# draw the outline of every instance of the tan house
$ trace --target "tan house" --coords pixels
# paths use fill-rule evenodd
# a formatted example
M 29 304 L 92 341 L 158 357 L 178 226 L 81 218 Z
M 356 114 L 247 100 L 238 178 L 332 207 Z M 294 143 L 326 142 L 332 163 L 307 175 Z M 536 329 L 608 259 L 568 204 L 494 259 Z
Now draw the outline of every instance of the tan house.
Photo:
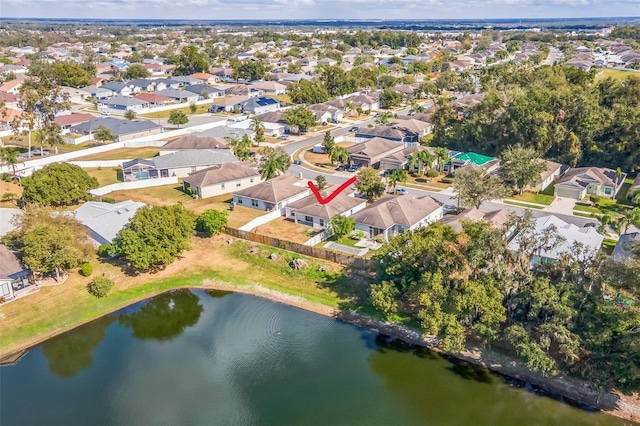
M 295 222 L 314 227 L 326 229 L 332 217 L 337 215 L 350 216 L 362 210 L 366 207 L 366 199 L 356 198 L 353 193 L 347 193 L 346 191 L 339 194 L 329 202 L 324 204 L 319 203 L 316 197 L 312 194 L 292 203 L 288 204 L 285 209 L 285 216 Z M 331 194 L 335 189 L 335 187 L 331 187 L 319 192 L 324 199 Z
M 360 164 L 364 166 L 371 167 L 379 165 L 381 159 L 392 154 L 402 151 L 405 147 L 404 144 L 387 139 L 375 137 L 363 142 L 359 143 L 348 148 L 347 149 L 350 161 L 356 164 Z
M 409 168 L 410 158 L 414 152 L 427 151 L 434 155 L 433 148 L 419 145 L 416 145 L 405 148 L 401 151 L 395 152 L 386 156 L 381 159 L 379 168 L 385 170 L 392 170 Z M 428 166 L 432 167 L 436 164 L 435 155 L 434 157 L 434 162 Z M 418 164 L 414 164 L 414 169 L 418 169 Z
M 291 174 L 283 174 L 270 180 L 264 181 L 257 185 L 237 191 L 233 191 L 233 201 L 238 205 L 244 206 L 266 211 L 283 210 L 287 205 L 303 198 L 309 194 L 310 190 L 307 184 Z
M 0 298 L 4 302 L 12 300 L 38 290 L 39 288 L 33 279 L 33 273 L 29 270 L 23 267 L 16 255 L 4 245 L 0 244 Z
M 381 235 L 386 242 L 392 236 L 427 225 L 441 219 L 443 215 L 443 208 L 441 203 L 429 196 L 417 197 L 411 194 L 397 196 L 387 196 L 356 213 L 351 217 L 355 222 L 355 230 L 364 232 L 370 239 Z
M 558 179 L 555 186 L 554 195 L 557 197 L 565 197 L 580 200 L 589 195 L 603 196 L 609 198 L 614 198 L 624 182 L 626 174 L 622 173 L 620 178 L 616 177 L 616 172 L 612 169 L 592 167 L 582 167 L 568 170 L 563 176 Z
M 205 84 L 211 84 L 215 83 L 219 81 L 218 77 L 212 74 L 199 72 L 200 73 L 195 73 L 190 75 L 190 77 L 197 79 L 201 81 Z
M 183 179 L 183 187 L 186 193 L 189 187 L 200 198 L 208 198 L 251 187 L 262 183 L 260 174 L 258 170 L 245 163 L 223 163 L 191 174 L 187 177 Z

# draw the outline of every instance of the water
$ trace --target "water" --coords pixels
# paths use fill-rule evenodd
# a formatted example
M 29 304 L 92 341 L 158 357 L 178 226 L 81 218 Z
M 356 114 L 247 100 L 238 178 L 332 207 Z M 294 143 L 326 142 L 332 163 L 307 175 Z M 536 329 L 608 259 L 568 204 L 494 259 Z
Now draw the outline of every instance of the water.
M 24 425 L 480 425 L 623 425 L 625 421 L 600 413 L 591 413 L 511 386 L 499 377 L 465 364 L 454 364 L 428 351 L 395 350 L 386 347 L 375 333 L 304 311 L 247 295 L 187 290 L 164 294 L 78 328 L 48 341 L 30 351 L 16 365 L 0 368 L 0 425 Z

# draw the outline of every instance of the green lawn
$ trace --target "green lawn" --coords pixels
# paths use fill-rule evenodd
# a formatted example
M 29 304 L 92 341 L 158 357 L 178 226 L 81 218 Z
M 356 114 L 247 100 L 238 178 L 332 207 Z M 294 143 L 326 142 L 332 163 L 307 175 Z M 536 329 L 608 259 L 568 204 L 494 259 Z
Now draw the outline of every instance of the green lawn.
M 181 111 L 188 115 L 192 115 L 189 104 L 184 107 L 168 110 L 145 114 L 140 114 L 139 117 L 142 118 L 156 119 L 163 118 L 168 118 L 173 111 Z M 211 105 L 207 104 L 208 105 L 201 105 L 197 106 L 197 110 L 196 110 L 195 114 L 202 114 L 207 112 Z
M 90 176 L 94 177 L 98 180 L 100 187 L 104 186 L 124 181 L 122 180 L 122 172 L 120 168 L 112 168 L 106 167 L 104 168 L 90 168 L 84 169 Z
M 628 77 L 632 75 L 640 78 L 640 72 L 629 70 L 630 71 L 620 70 L 608 69 L 604 69 L 598 79 L 604 79 L 610 77 L 614 79 L 620 81 L 625 81 Z
M 575 211 L 586 212 L 595 214 L 599 214 L 602 213 L 598 208 L 594 207 L 586 206 L 577 204 L 574 208 L 574 213 Z
M 506 204 L 513 205 L 526 208 L 535 209 L 540 209 L 544 208 L 542 206 L 538 206 L 522 203 L 516 201 L 508 200 L 510 199 L 505 199 L 504 202 Z
M 330 236 L 326 241 L 321 243 L 321 247 L 322 245 L 323 247 L 326 242 L 335 242 L 339 244 L 346 245 L 352 247 L 356 247 L 355 243 L 357 243 L 361 240 L 357 239 L 353 239 L 348 236 L 341 237 L 340 239 L 337 239 L 336 236 Z
M 604 238 L 602 246 L 602 250 L 605 254 L 610 255 L 613 251 L 613 250 L 617 243 L 617 241 L 612 239 L 606 238 Z
M 555 198 L 553 195 L 548 195 L 540 193 L 529 192 L 525 192 L 521 195 L 516 195 L 512 197 L 515 200 L 545 205 L 550 205 Z
M 123 148 L 95 154 L 89 155 L 82 157 L 76 159 L 79 161 L 87 161 L 112 160 L 142 158 L 151 158 L 157 155 L 160 149 L 156 147 L 139 147 L 137 148 Z

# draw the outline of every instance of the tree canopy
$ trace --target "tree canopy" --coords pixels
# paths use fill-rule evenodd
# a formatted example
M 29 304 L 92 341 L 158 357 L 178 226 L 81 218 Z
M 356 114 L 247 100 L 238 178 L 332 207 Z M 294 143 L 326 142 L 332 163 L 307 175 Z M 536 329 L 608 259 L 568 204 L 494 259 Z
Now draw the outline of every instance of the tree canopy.
M 198 52 L 198 47 L 194 46 L 184 46 L 177 60 L 176 69 L 173 71 L 175 76 L 190 75 L 199 72 L 207 72 L 209 69 L 208 59 L 206 54 Z
M 317 121 L 314 113 L 310 109 L 303 106 L 299 106 L 288 109 L 284 112 L 283 117 L 288 125 L 294 127 L 299 130 L 305 130 L 315 125 Z
M 325 86 L 319 81 L 312 82 L 304 79 L 297 83 L 293 83 L 288 86 L 286 90 L 287 94 L 290 96 L 291 100 L 294 104 L 314 104 L 326 102 L 330 99 L 330 95 Z
M 509 194 L 501 179 L 489 176 L 484 171 L 472 169 L 470 170 L 458 170 L 454 179 L 453 188 L 461 206 L 479 208 L 483 202 L 502 198 Z
M 130 64 L 126 70 L 123 74 L 123 79 L 130 80 L 146 78 L 150 76 L 150 72 L 141 64 Z
M 123 229 L 119 231 L 114 241 L 114 248 L 116 253 L 125 259 L 130 267 L 137 271 L 148 271 L 173 262 L 177 256 L 190 246 L 190 240 L 194 232 L 195 219 L 192 213 L 179 204 L 171 206 L 146 206 L 139 209 Z
M 188 124 L 189 120 L 188 116 L 182 111 L 178 110 L 174 110 L 170 112 L 170 115 L 168 119 L 168 123 L 173 125 L 177 125 L 179 129 L 180 125 Z
M 380 197 L 384 194 L 386 187 L 376 169 L 364 167 L 357 172 L 357 178 L 355 186 L 359 193 L 370 202 Z
M 541 183 L 541 173 L 546 170 L 546 163 L 540 160 L 534 148 L 525 148 L 519 145 L 508 146 L 501 154 L 500 171 L 501 177 L 508 183 L 516 187 L 521 194 L 527 185 L 533 186 Z
M 291 164 L 291 158 L 289 154 L 280 147 L 275 148 L 267 147 L 260 152 L 259 166 L 262 179 L 265 180 L 271 179 L 276 176 L 282 173 L 285 173 Z
M 87 191 L 91 189 L 97 188 L 99 184 L 96 178 L 90 176 L 79 166 L 67 163 L 55 163 L 44 166 L 42 169 L 36 171 L 30 176 L 22 180 L 23 186 L 23 199 L 25 203 L 37 203 L 42 205 L 55 206 L 67 206 L 72 205 L 81 200 L 90 200 L 91 196 Z

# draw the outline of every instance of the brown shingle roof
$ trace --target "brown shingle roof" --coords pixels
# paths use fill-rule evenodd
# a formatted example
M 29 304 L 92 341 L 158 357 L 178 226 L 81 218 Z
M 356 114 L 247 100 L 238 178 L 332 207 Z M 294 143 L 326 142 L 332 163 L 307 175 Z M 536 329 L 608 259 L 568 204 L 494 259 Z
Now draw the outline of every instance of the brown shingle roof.
M 139 100 L 151 103 L 166 102 L 173 101 L 173 98 L 171 98 L 167 96 L 162 95 L 153 93 L 139 93 L 133 97 Z
M 194 173 L 188 174 L 190 175 L 182 180 L 188 183 L 192 186 L 200 188 L 216 184 L 243 179 L 249 177 L 260 177 L 260 173 L 255 169 L 246 165 L 238 163 L 223 163 Z
M 90 114 L 84 113 L 70 113 L 72 114 L 57 116 L 54 120 L 57 124 L 61 126 L 72 125 L 96 119 L 96 117 Z
M 23 268 L 15 254 L 9 250 L 6 246 L 0 244 L 0 279 L 10 279 L 9 275 L 22 271 L 25 268 Z
M 366 203 L 366 200 L 354 197 L 345 192 L 340 192 L 331 202 L 324 204 L 320 204 L 317 199 L 313 194 L 287 205 L 298 213 L 321 218 L 329 219 L 336 215 L 345 213 L 359 205 Z M 324 199 L 332 193 L 335 187 L 331 187 L 319 192 Z
M 581 168 L 576 168 L 568 170 L 558 181 L 557 184 L 563 184 L 576 185 L 582 187 L 587 187 L 590 182 L 598 182 L 604 185 L 612 187 L 616 187 L 615 181 L 616 179 L 614 170 L 604 168 L 588 167 L 583 167 Z
M 294 184 L 299 180 L 296 176 L 289 174 L 282 175 L 254 186 L 235 192 L 234 195 L 265 201 L 272 203 L 276 203 L 304 192 L 308 193 L 310 189 L 306 186 L 300 186 Z
M 398 196 L 388 196 L 374 203 L 361 211 L 354 214 L 351 218 L 358 223 L 363 223 L 377 228 L 386 229 L 391 227 L 395 224 L 410 227 L 419 222 L 442 206 L 442 204 L 429 196 L 425 196 L 418 198 L 410 194 Z
M 221 138 L 204 136 L 190 135 L 185 135 L 169 142 L 162 146 L 161 150 L 180 150 L 215 149 L 228 149 L 228 145 L 226 140 Z
M 369 158 L 373 158 L 388 152 L 395 152 L 404 149 L 404 145 L 398 142 L 378 137 L 375 137 L 347 148 L 348 155 L 358 155 L 365 156 Z

